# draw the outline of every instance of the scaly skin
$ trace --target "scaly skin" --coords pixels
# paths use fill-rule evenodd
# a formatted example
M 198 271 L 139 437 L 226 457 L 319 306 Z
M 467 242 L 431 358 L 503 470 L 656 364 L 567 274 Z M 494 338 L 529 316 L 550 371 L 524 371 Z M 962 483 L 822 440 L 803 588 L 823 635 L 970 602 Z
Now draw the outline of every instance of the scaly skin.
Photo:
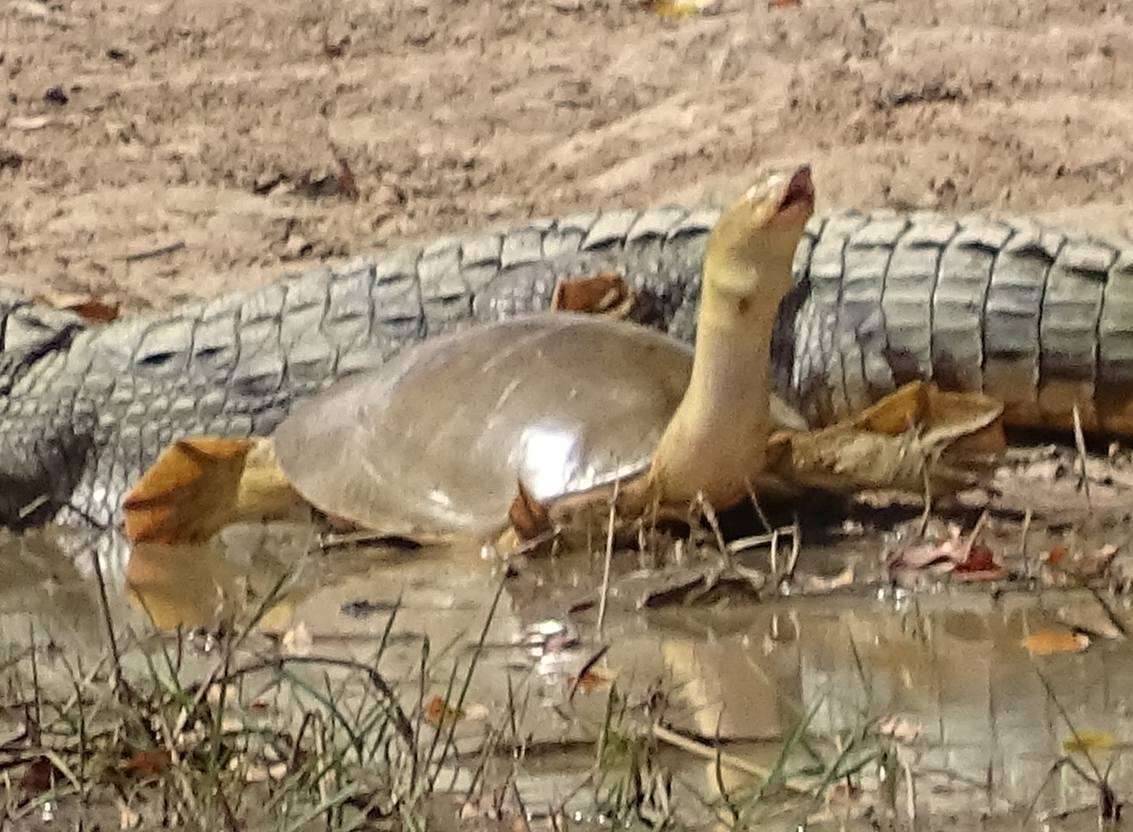
M 556 279 L 616 270 L 631 278 L 645 304 L 642 319 L 682 339 L 693 339 L 701 259 L 717 210 L 666 207 L 570 217 L 363 258 L 342 270 L 318 270 L 251 291 L 95 328 L 0 290 L 0 523 L 8 525 L 83 517 L 100 524 L 114 523 L 123 493 L 166 444 L 183 434 L 267 434 L 295 402 L 344 375 L 379 364 L 400 348 L 441 331 L 546 308 Z M 1028 221 L 848 212 L 814 218 L 795 257 L 796 285 L 782 307 L 772 348 L 772 369 L 779 391 L 817 425 L 864 405 L 912 378 L 934 378 L 950 389 L 983 389 L 1006 400 L 1015 420 L 1036 422 L 1044 405 L 1055 422 L 1068 423 L 1072 396 L 1079 398 L 1084 422 L 1130 432 L 1133 420 L 1123 411 L 1133 379 L 1133 244 L 1123 247 L 1056 231 L 1042 231 Z

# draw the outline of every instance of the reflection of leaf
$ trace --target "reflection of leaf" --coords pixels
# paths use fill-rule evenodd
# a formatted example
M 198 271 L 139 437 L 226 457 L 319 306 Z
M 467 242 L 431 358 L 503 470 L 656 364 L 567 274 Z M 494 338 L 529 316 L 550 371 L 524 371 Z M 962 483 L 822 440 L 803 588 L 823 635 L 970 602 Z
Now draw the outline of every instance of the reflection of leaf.
M 1087 754 L 1092 751 L 1102 751 L 1110 749 L 1117 744 L 1115 739 L 1110 733 L 1095 731 L 1077 731 L 1075 735 L 1063 740 L 1062 747 L 1065 754 L 1072 754 L 1076 753 Z
M 1069 549 L 1061 545 L 1056 545 L 1044 557 L 1045 562 L 1052 566 L 1061 566 L 1070 554 Z
M 115 320 L 119 313 L 119 304 L 96 296 L 80 293 L 70 293 L 45 290 L 34 295 L 36 300 L 58 310 L 73 312 L 88 322 L 97 323 L 103 323 Z
M 627 317 L 634 305 L 636 298 L 634 292 L 626 280 L 616 273 L 604 273 L 591 277 L 584 277 L 558 280 L 552 296 L 551 309 L 558 311 L 568 311 L 592 314 L 599 314 L 620 319 Z
M 1034 656 L 1042 656 L 1063 653 L 1075 653 L 1084 651 L 1090 646 L 1091 640 L 1087 634 L 1065 630 L 1057 630 L 1051 629 L 1038 631 L 1023 640 L 1022 645 Z

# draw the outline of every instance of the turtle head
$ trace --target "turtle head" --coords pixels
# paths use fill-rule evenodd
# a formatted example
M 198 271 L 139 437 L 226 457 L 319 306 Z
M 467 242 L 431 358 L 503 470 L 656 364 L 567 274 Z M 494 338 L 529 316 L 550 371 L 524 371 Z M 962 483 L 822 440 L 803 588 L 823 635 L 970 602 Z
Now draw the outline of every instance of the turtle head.
M 708 243 L 704 277 L 706 285 L 745 298 L 758 291 L 761 297 L 773 296 L 775 306 L 790 287 L 792 260 L 805 225 L 813 212 L 815 199 L 809 164 L 772 171 L 763 176 L 725 210 L 713 230 Z

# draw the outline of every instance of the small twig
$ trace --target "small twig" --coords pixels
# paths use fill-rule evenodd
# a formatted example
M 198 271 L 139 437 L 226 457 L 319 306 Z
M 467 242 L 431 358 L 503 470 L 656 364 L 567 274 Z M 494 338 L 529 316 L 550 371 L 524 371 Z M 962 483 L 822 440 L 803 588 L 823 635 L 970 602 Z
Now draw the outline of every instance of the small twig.
M 120 698 L 124 695 L 129 696 L 132 692 L 125 681 L 121 664 L 121 658 L 112 620 L 105 579 L 97 548 L 92 546 L 90 550 L 91 559 L 96 577 L 99 592 L 100 606 L 105 626 L 112 659 L 112 664 L 115 694 Z
M 797 513 L 795 513 L 792 529 L 792 546 L 784 576 L 784 580 L 790 581 L 793 577 L 799 558 L 801 550 L 801 530 L 799 518 Z
M 698 493 L 697 500 L 697 504 L 704 516 L 714 534 L 719 551 L 726 558 L 730 559 L 730 552 L 725 541 L 716 513 L 713 507 L 704 497 L 702 493 Z
M 931 482 L 927 465 L 922 469 L 924 508 L 921 516 L 918 537 L 922 540 L 925 538 L 931 518 L 932 508 Z
M 1092 502 L 1087 467 L 1087 451 L 1078 407 L 1076 403 L 1073 408 L 1074 435 L 1077 449 L 1080 483 L 1086 498 L 1087 508 L 1092 510 Z
M 571 685 L 568 695 L 568 702 L 572 702 L 578 688 L 586 674 L 605 656 L 609 649 L 609 645 L 603 645 L 596 653 L 583 664 Z
M 755 763 L 731 754 L 725 753 L 678 733 L 659 724 L 653 724 L 652 734 L 659 740 L 703 759 L 714 762 L 718 760 L 720 764 L 764 781 L 769 780 L 773 774 L 770 770 Z M 789 790 L 804 794 L 809 793 L 809 788 L 799 782 L 792 782 L 792 777 L 784 780 L 784 786 Z
M 969 557 L 972 549 L 979 535 L 982 531 L 988 520 L 988 511 L 985 509 L 981 514 L 974 527 L 964 544 L 963 553 L 966 560 Z
M 754 488 L 750 479 L 745 479 L 745 484 L 752 507 L 767 533 L 772 532 L 772 526 L 761 506 L 758 499 Z
M 907 788 L 907 810 L 909 818 L 910 829 L 915 832 L 917 828 L 917 817 L 916 798 L 915 781 L 911 766 L 907 758 L 901 761 L 904 771 Z
M 183 240 L 179 240 L 172 243 L 159 247 L 131 254 L 127 254 L 123 258 L 124 261 L 130 263 L 138 262 L 168 255 L 184 249 L 186 244 Z
M 596 628 L 598 641 L 602 640 L 607 607 L 612 559 L 614 544 L 614 536 L 616 516 L 616 510 L 620 488 L 620 478 L 615 480 L 610 505 L 608 522 L 604 563 L 598 617 Z
M 1029 533 L 1033 518 L 1033 511 L 1029 506 L 1025 512 L 1020 535 L 1020 555 L 1024 565 L 1025 574 L 1030 577 L 1034 577 L 1034 571 L 1029 561 Z

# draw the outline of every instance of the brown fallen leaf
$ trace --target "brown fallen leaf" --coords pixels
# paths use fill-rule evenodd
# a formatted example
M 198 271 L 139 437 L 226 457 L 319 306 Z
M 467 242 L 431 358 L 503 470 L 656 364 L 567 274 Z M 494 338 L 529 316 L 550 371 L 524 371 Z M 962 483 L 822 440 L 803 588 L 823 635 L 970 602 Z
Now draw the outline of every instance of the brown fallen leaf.
M 625 278 L 615 273 L 602 273 L 596 276 L 561 279 L 557 282 L 552 295 L 551 310 L 604 315 L 618 319 L 624 319 L 630 314 L 636 302 L 636 294 Z
M 1092 644 L 1089 636 L 1083 633 L 1066 630 L 1049 629 L 1037 631 L 1023 640 L 1021 645 L 1029 651 L 1032 656 L 1043 656 L 1064 653 L 1077 653 L 1085 650 Z
M 107 323 L 115 320 L 119 314 L 120 304 L 116 301 L 112 301 L 88 294 L 78 293 L 59 292 L 51 290 L 45 290 L 34 295 L 34 300 L 47 305 L 57 310 L 73 312 L 88 322 L 97 323 Z
M 357 201 L 360 197 L 360 193 L 354 176 L 347 160 L 341 156 L 337 156 L 336 160 L 338 167 L 338 187 L 341 194 L 352 201 Z
M 784 8 L 797 7 L 801 5 L 801 0 L 768 0 L 768 9 L 779 8 Z
M 190 437 L 178 441 L 164 450 L 157 460 L 126 495 L 123 505 L 124 524 L 127 537 L 134 542 L 186 543 L 201 542 L 208 539 L 234 516 L 240 482 L 247 456 L 251 448 L 251 440 L 216 437 Z
M 136 753 L 123 762 L 120 767 L 123 772 L 145 777 L 160 775 L 168 769 L 171 763 L 171 759 L 167 750 L 162 748 L 154 748 Z
M 993 463 L 1007 446 L 1001 420 L 1003 405 L 985 395 L 948 393 L 924 382 L 910 382 L 855 416 L 818 431 L 779 430 L 769 439 L 767 468 L 760 478 L 762 487 L 796 493 L 801 489 L 817 489 L 843 494 L 882 490 L 893 490 L 922 496 L 927 483 L 933 495 L 951 494 L 986 482 L 995 471 Z
M 20 779 L 20 788 L 25 797 L 30 798 L 38 796 L 50 790 L 56 781 L 61 776 L 52 762 L 45 756 L 40 756 L 30 763 Z
M 1061 566 L 1070 556 L 1070 552 L 1068 548 L 1062 545 L 1055 546 L 1042 557 L 1042 560 L 1049 565 L 1054 566 Z
M 437 728 L 450 721 L 458 721 L 463 718 L 465 714 L 462 710 L 447 706 L 445 701 L 440 695 L 434 695 L 425 706 L 425 719 L 431 725 Z
M 592 668 L 579 677 L 570 676 L 567 683 L 569 687 L 583 694 L 589 694 L 609 686 L 617 678 L 616 674 L 608 672 L 600 668 Z
M 518 482 L 517 494 L 509 508 L 508 518 L 512 528 L 521 541 L 531 541 L 550 531 L 552 526 L 547 509 L 530 495 L 522 482 Z

